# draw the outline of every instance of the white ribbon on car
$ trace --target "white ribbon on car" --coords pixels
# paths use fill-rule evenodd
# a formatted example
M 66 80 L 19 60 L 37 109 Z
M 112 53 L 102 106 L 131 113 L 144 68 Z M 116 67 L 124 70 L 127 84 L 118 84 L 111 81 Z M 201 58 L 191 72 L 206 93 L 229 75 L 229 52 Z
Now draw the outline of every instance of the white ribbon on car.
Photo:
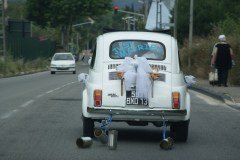
M 78 81 L 82 83 L 85 83 L 86 82 L 88 78 L 88 74 L 86 73 L 82 73 L 78 75 Z
M 130 57 L 126 57 L 123 62 L 122 64 L 117 67 L 117 71 L 124 72 L 124 76 L 123 76 L 125 83 L 124 82 L 125 88 L 125 90 L 131 90 L 131 87 L 135 85 L 136 81 L 136 70 L 134 64 L 134 60 Z
M 124 72 L 123 79 L 124 77 L 124 82 L 125 90 L 131 90 L 131 86 L 132 87 L 136 85 L 136 97 L 141 98 L 145 98 L 147 99 L 151 93 L 152 86 L 151 79 L 149 73 L 153 71 L 152 70 L 146 58 L 144 57 L 135 57 L 135 59 L 134 59 L 130 57 L 126 57 L 123 62 L 122 64 L 117 67 L 117 71 Z
M 195 77 L 191 75 L 188 75 L 184 77 L 185 79 L 185 81 L 188 87 L 191 86 L 191 85 L 196 83 L 195 79 L 194 81 Z

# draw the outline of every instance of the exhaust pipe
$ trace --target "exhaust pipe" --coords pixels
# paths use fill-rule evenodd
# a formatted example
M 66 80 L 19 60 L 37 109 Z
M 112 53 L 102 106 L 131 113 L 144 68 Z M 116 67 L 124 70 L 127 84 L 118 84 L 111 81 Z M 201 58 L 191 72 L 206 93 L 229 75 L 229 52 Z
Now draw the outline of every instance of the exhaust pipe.
M 92 138 L 90 137 L 81 137 L 76 140 L 76 145 L 80 148 L 86 148 L 90 147 L 93 143 Z
M 108 136 L 106 135 L 105 131 L 102 130 L 104 129 L 99 128 L 95 128 L 94 131 L 94 136 L 98 139 L 99 139 L 101 143 L 106 144 L 107 144 L 108 140 Z

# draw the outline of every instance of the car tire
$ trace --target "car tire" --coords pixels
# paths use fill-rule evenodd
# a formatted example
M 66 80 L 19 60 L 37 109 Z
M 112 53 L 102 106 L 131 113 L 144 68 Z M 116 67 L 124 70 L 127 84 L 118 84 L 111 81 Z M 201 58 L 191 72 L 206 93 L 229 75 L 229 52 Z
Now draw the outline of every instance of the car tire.
M 93 139 L 94 133 L 94 122 L 91 118 L 87 118 L 83 116 L 82 115 L 83 125 L 83 136 L 86 137 L 92 137 Z
M 76 71 L 73 71 L 73 74 L 76 74 Z
M 55 74 L 55 72 L 53 71 L 51 71 L 51 74 Z
M 186 120 L 188 121 L 177 122 L 173 122 L 170 127 L 170 130 L 174 140 L 180 142 L 186 142 L 188 137 L 188 132 L 189 124 L 190 120 Z

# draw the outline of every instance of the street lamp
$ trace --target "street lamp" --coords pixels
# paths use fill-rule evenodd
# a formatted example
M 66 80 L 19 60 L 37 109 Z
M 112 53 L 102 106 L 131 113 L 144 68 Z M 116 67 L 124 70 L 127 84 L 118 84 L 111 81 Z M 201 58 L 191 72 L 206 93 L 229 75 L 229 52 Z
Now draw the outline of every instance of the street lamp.
M 91 18 L 89 16 L 88 20 L 90 21 L 86 22 L 85 22 L 77 24 L 72 25 L 72 28 L 74 28 L 84 25 L 89 24 L 93 24 L 96 22 Z M 79 35 L 77 31 L 76 41 L 77 47 L 77 51 L 79 49 L 78 44 Z M 71 39 L 71 44 L 73 49 L 73 36 Z M 89 42 L 87 42 L 87 48 L 89 48 L 88 45 L 89 47 Z
M 188 62 L 188 68 L 190 72 L 191 66 L 191 60 L 192 48 L 192 44 L 193 30 L 193 10 L 194 0 L 190 0 L 190 11 L 189 26 L 189 47 Z
M 77 24 L 72 25 L 72 27 L 76 27 L 87 24 L 93 24 L 95 21 L 89 17 L 88 20 L 90 21 L 86 22 L 85 22 Z

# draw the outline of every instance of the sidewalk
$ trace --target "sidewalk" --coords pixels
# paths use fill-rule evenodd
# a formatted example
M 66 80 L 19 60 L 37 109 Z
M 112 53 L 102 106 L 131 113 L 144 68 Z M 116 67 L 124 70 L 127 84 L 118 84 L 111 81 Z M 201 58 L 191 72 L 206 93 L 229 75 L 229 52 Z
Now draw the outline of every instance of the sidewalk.
M 225 103 L 231 106 L 236 107 L 240 109 L 240 86 L 230 86 L 226 87 L 220 86 L 222 87 L 214 86 L 210 85 L 208 80 L 199 79 L 195 79 L 196 83 L 191 85 L 189 88 L 190 89 L 197 91 L 210 96 L 219 100 L 221 100 Z

